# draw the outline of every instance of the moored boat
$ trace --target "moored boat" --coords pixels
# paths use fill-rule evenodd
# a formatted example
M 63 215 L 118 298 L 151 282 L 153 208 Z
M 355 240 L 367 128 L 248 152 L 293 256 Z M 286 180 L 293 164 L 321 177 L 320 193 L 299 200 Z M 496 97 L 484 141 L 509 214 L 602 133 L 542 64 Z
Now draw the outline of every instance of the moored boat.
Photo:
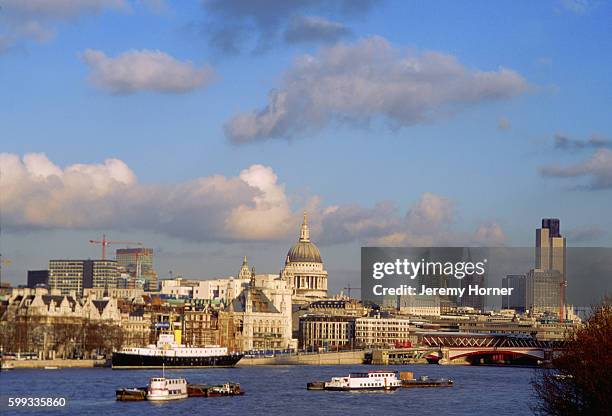
M 415 379 L 412 372 L 401 372 L 400 375 L 401 386 L 405 388 L 424 387 L 451 387 L 455 384 L 452 379 L 447 379 L 443 378 L 437 379 L 432 379 L 425 375 L 420 376 L 418 379 Z
M 188 398 L 187 387 L 187 382 L 184 378 L 174 379 L 168 379 L 164 377 L 155 377 L 150 379 L 146 394 L 146 399 L 150 401 L 166 401 Z
M 1 371 L 5 371 L 10 370 L 15 368 L 14 363 L 11 362 L 6 360 L 2 360 L 1 362 L 0 360 L 0 369 Z
M 236 383 L 226 383 L 221 385 L 216 386 L 212 386 L 207 389 L 207 397 L 233 396 L 237 396 L 245 394 L 240 388 L 240 384 Z
M 313 381 L 315 382 L 311 382 L 307 383 L 307 389 L 310 390 L 325 390 L 325 382 L 321 381 Z
M 228 353 L 227 348 L 218 346 L 194 347 L 185 346 L 175 341 L 173 334 L 160 334 L 157 344 L 139 348 L 126 348 L 112 354 L 112 369 L 121 369 L 177 368 L 226 367 L 234 367 L 244 355 L 237 353 Z
M 187 387 L 188 396 L 191 397 L 207 397 L 208 386 L 203 384 L 188 384 Z
M 147 387 L 141 388 L 125 388 L 116 390 L 116 400 L 121 401 L 141 401 L 146 399 Z
M 352 373 L 344 377 L 333 377 L 329 382 L 324 382 L 323 386 L 323 390 L 340 391 L 362 390 L 366 391 L 371 390 L 385 390 L 383 391 L 395 390 L 401 387 L 401 383 L 397 376 L 397 371 L 380 370 L 378 371 L 358 372 Z M 312 388 L 306 387 L 312 390 L 317 390 L 321 388 L 319 382 L 310 383 Z

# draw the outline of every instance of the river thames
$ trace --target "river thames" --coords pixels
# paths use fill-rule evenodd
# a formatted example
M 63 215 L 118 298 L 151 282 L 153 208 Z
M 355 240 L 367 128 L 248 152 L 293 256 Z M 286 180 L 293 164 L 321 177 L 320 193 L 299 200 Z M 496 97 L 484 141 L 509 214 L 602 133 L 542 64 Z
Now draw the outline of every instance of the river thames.
M 115 390 L 124 387 L 145 386 L 150 376 L 160 376 L 162 371 L 150 370 L 120 371 L 107 369 L 15 370 L 3 372 L 0 378 L 0 413 L 6 415 L 148 415 L 341 415 L 446 415 L 530 415 L 529 403 L 534 399 L 530 382 L 536 369 L 526 368 L 420 365 L 393 366 L 388 369 L 414 372 L 415 376 L 446 377 L 454 380 L 455 386 L 448 388 L 428 388 L 400 389 L 394 392 L 350 392 L 306 391 L 306 383 L 315 380 L 326 380 L 334 376 L 343 376 L 352 371 L 364 371 L 385 368 L 374 366 L 347 365 L 343 366 L 266 366 L 213 369 L 167 370 L 166 377 L 184 377 L 191 383 L 218 384 L 229 381 L 240 383 L 246 395 L 237 397 L 193 398 L 163 403 L 139 402 L 115 402 Z M 62 408 L 7 408 L 9 397 L 38 397 L 65 398 L 67 404 Z

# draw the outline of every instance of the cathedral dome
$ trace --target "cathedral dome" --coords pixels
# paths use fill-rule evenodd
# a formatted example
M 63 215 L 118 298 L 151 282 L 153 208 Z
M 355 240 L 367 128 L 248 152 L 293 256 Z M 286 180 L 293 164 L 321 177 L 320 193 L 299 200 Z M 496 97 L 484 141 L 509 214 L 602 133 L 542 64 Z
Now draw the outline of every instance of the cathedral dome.
M 309 231 L 306 213 L 304 211 L 304 219 L 301 228 L 300 237 L 298 242 L 292 246 L 287 255 L 287 262 L 305 262 L 322 263 L 320 251 L 316 245 L 310 241 L 309 235 Z
M 313 243 L 309 241 L 300 241 L 293 246 L 292 246 L 287 255 L 289 262 L 307 262 L 322 263 L 320 251 L 317 246 Z

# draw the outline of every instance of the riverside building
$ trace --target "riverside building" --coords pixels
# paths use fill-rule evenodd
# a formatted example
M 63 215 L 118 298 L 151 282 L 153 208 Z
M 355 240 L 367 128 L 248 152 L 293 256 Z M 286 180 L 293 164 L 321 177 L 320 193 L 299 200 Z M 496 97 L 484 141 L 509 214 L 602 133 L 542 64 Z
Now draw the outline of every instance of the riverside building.
M 409 320 L 400 318 L 363 317 L 355 319 L 355 345 L 363 347 L 390 347 L 398 344 L 402 344 L 410 341 L 409 334 Z
M 85 288 L 117 288 L 118 275 L 117 262 L 112 260 L 49 260 L 49 288 L 59 290 L 62 295 L 72 294 L 76 296 L 82 296 Z
M 299 342 L 300 348 L 307 349 L 316 349 L 320 348 L 337 349 L 344 349 L 353 347 L 355 336 L 355 317 L 341 316 L 315 315 L 306 315 L 299 318 Z

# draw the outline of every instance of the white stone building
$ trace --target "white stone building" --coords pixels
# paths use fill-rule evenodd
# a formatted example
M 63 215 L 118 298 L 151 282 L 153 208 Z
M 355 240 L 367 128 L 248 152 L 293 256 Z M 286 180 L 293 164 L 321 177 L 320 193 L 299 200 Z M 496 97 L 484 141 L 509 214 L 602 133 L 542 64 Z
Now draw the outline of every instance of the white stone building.
M 290 283 L 292 290 L 294 303 L 306 303 L 326 298 L 328 285 L 328 273 L 324 270 L 322 258 L 318 247 L 311 241 L 306 212 L 305 211 L 299 239 L 288 251 L 284 267 L 281 273 L 281 277 Z
M 404 343 L 409 341 L 409 320 L 400 318 L 363 317 L 355 319 L 355 344 L 359 346 L 372 347 L 388 347 L 393 346 L 398 343 Z

